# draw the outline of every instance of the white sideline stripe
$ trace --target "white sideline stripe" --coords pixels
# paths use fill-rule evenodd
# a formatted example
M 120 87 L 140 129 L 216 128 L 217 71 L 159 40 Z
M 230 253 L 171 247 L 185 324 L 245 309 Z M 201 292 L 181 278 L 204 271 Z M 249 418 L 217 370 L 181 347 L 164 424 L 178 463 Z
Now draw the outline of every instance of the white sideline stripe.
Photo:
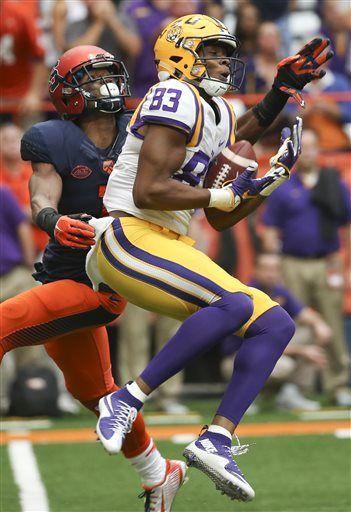
M 302 412 L 299 416 L 301 420 L 307 421 L 311 420 L 338 419 L 349 419 L 351 410 L 321 410 L 323 411 L 306 412 Z
M 8 445 L 8 450 L 10 462 L 14 477 L 15 482 L 19 489 L 19 499 L 22 512 L 50 512 L 49 504 L 45 488 L 42 481 L 32 445 L 29 441 L 21 440 L 11 441 Z
M 19 420 L 7 420 L 5 421 L 1 421 L 0 426 L 0 431 L 7 431 L 28 430 L 45 429 L 50 428 L 53 424 L 51 420 L 27 420 L 23 421 Z
M 173 442 L 175 444 L 187 444 L 195 440 L 198 436 L 194 434 L 190 433 L 184 433 L 182 434 L 178 434 L 171 437 L 171 442 Z
M 334 432 L 334 436 L 339 439 L 351 439 L 351 429 L 338 429 Z

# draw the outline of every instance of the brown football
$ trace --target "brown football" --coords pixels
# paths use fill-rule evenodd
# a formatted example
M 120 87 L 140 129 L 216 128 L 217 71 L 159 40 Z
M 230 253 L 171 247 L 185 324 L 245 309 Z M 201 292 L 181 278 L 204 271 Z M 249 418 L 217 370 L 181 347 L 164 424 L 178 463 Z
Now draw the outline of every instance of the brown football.
M 252 161 L 256 161 L 256 157 L 254 149 L 250 142 L 244 140 L 225 148 L 210 165 L 205 177 L 204 188 L 221 188 L 225 183 L 234 179 L 248 167 Z M 222 230 L 233 225 L 244 217 L 243 205 L 246 203 L 244 202 L 232 212 L 227 213 L 214 208 L 205 208 L 205 212 L 208 222 L 217 230 Z

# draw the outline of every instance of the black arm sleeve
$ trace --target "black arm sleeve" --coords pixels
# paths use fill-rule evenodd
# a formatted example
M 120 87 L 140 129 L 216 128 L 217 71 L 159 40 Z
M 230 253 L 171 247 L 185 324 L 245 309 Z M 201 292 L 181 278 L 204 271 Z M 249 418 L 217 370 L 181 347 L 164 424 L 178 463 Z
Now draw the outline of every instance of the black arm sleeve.
M 54 238 L 54 232 L 57 221 L 61 216 L 54 208 L 50 207 L 46 207 L 41 210 L 37 215 L 35 221 L 38 227 L 44 231 L 52 238 Z
M 253 111 L 261 127 L 262 126 L 268 126 L 273 123 L 273 122 L 282 110 L 289 99 L 289 95 L 273 87 L 265 96 L 262 101 L 253 107 Z

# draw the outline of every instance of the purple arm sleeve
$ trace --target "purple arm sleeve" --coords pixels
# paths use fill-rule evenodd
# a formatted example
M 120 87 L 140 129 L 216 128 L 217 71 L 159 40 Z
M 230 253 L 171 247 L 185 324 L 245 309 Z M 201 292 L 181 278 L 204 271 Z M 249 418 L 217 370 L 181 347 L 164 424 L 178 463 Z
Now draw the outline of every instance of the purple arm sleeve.
M 341 190 L 343 198 L 345 202 L 346 211 L 346 215 L 343 223 L 341 224 L 343 225 L 348 223 L 351 222 L 351 196 L 349 187 L 343 182 L 341 182 Z
M 304 308 L 305 307 L 290 291 L 286 288 L 284 289 L 286 301 L 283 307 L 287 312 L 290 316 L 292 318 L 296 318 L 299 314 Z
M 12 193 L 7 187 L 0 187 L 0 200 L 2 203 L 2 210 L 4 213 L 4 217 L 7 223 L 8 222 L 15 228 L 24 221 L 28 219 L 26 215 L 20 206 L 17 200 Z

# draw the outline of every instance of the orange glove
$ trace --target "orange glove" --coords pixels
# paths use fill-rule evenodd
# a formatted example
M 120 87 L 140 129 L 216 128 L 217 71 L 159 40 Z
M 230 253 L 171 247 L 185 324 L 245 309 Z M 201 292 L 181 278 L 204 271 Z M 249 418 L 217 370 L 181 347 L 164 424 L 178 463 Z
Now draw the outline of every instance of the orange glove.
M 63 246 L 80 249 L 88 249 L 95 244 L 94 238 L 95 234 L 95 229 L 87 223 L 92 217 L 86 214 L 73 214 L 71 215 L 64 215 L 59 218 L 55 224 L 54 233 L 55 240 Z
M 326 73 L 325 69 L 320 69 L 321 66 L 334 56 L 334 51 L 323 52 L 330 44 L 330 39 L 316 38 L 305 45 L 296 55 L 288 57 L 279 62 L 277 66 L 277 73 L 272 86 L 290 95 L 303 107 L 305 104 L 299 92 L 304 88 L 306 84 L 314 80 L 322 78 Z

